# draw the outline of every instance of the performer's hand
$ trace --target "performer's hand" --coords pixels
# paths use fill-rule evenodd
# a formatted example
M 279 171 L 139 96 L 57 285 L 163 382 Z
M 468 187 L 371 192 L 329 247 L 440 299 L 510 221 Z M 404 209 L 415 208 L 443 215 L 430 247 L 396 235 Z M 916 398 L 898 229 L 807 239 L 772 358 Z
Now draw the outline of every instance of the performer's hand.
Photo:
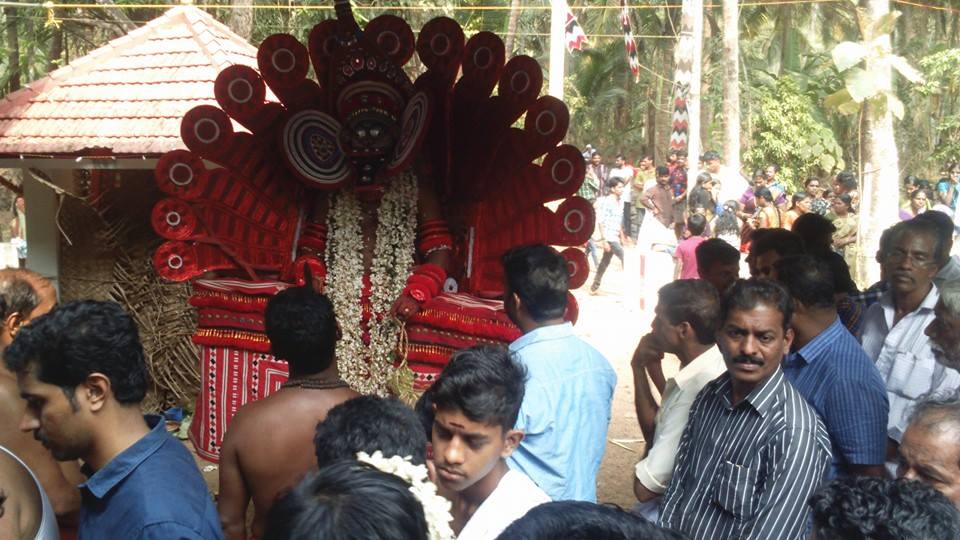
M 416 300 L 407 294 L 402 294 L 394 303 L 390 311 L 391 314 L 401 320 L 405 321 L 420 311 L 420 305 Z

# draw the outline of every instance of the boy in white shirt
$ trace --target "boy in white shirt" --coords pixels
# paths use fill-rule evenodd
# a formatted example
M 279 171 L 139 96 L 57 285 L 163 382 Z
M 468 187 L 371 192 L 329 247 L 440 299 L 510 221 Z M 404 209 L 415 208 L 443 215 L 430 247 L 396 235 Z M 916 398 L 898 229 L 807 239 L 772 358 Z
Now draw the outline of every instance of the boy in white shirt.
M 475 347 L 456 352 L 425 397 L 432 405 L 434 415 L 432 431 L 433 460 L 436 482 L 453 503 L 453 528 L 460 540 L 493 540 L 508 526 L 532 508 L 551 499 L 535 483 L 522 473 L 508 468 L 506 460 L 523 438 L 523 432 L 514 429 L 523 397 L 526 374 L 523 367 L 510 358 L 507 350 L 491 347 Z

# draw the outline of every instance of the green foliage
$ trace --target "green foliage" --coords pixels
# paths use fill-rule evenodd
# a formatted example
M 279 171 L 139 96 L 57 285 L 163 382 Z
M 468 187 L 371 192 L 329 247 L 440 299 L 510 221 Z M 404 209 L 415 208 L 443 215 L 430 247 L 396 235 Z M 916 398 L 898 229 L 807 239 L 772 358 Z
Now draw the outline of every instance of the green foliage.
M 956 105 L 960 88 L 960 49 L 954 48 L 939 51 L 919 59 L 918 63 L 926 81 L 916 87 L 918 92 L 931 100 L 934 109 L 940 113 L 934 121 L 936 136 L 935 146 L 928 159 L 928 164 L 935 167 L 947 162 L 957 160 L 960 155 L 960 113 L 957 109 Z
M 815 100 L 802 91 L 793 77 L 788 75 L 780 78 L 775 87 L 759 91 L 759 110 L 756 116 L 751 146 L 744 156 L 744 162 L 752 168 L 759 168 L 773 162 L 781 167 L 780 178 L 795 189 L 802 189 L 803 181 L 811 174 L 822 175 L 831 174 L 844 168 L 842 150 L 829 126 L 817 117 Z

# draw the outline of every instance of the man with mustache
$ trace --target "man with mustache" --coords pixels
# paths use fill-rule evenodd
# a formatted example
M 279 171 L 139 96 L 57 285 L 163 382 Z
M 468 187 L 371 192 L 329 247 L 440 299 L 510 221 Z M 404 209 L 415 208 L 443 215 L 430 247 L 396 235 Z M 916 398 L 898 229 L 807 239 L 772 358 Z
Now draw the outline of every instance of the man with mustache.
M 694 538 L 783 539 L 788 540 L 805 538 L 810 510 L 807 501 L 825 479 L 831 460 L 830 441 L 823 423 L 802 396 L 787 381 L 779 367 L 795 336 L 790 326 L 794 303 L 783 287 L 773 281 L 752 279 L 735 283 L 723 298 L 717 342 L 727 367 L 727 372 L 705 386 L 694 401 L 678 450 L 676 467 L 661 508 L 660 524 Z
M 62 305 L 23 328 L 3 354 L 7 369 L 16 373 L 20 395 L 27 403 L 19 428 L 31 432 L 60 461 L 82 459 L 88 479 L 80 487 L 82 497 L 78 537 L 84 539 L 138 539 L 223 540 L 217 511 L 192 456 L 180 442 L 167 433 L 161 416 L 142 416 L 140 405 L 147 390 L 147 371 L 138 331 L 133 319 L 115 302 L 80 301 Z
M 891 288 L 867 310 L 864 318 L 861 342 L 866 353 L 873 360 L 885 383 L 890 409 L 887 431 L 888 437 L 887 459 L 891 469 L 906 427 L 910 410 L 920 397 L 931 392 L 953 391 L 960 386 L 960 373 L 937 363 L 929 339 L 924 332 L 935 317 L 934 309 L 939 299 L 939 293 L 933 281 L 947 254 L 936 225 L 928 221 L 915 219 L 896 224 L 891 232 L 889 248 L 882 263 Z
M 532 508 L 551 499 L 531 479 L 521 472 L 510 468 L 506 460 L 518 446 L 525 433 L 515 428 L 524 394 L 526 371 L 507 351 L 499 348 L 479 346 L 457 352 L 425 395 L 433 410 L 432 443 L 435 480 L 452 501 L 453 527 L 459 540 L 493 540 L 508 526 Z

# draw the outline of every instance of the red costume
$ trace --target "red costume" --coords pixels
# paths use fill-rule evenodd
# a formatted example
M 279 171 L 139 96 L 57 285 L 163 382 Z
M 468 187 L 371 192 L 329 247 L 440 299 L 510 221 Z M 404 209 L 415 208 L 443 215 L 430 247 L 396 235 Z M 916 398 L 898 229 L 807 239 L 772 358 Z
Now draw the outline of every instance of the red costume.
M 177 281 L 194 280 L 193 306 L 199 313 L 194 341 L 202 346 L 202 386 L 191 434 L 200 455 L 216 461 L 223 434 L 239 406 L 275 391 L 287 376 L 286 364 L 272 358 L 263 328 L 263 310 L 271 294 L 304 280 L 305 267 L 333 302 L 344 337 L 336 349 L 341 376 L 361 392 L 399 391 L 411 367 L 416 390 L 427 387 L 455 349 L 482 343 L 507 343 L 521 334 L 503 313 L 501 255 L 512 247 L 533 242 L 575 247 L 587 241 L 595 226 L 590 203 L 574 195 L 584 179 L 584 162 L 578 149 L 561 143 L 570 121 L 566 106 L 554 97 L 540 97 L 543 71 L 534 59 L 522 55 L 505 62 L 504 45 L 496 35 L 484 31 L 467 40 L 457 22 L 440 16 L 423 26 L 416 41 L 409 25 L 397 16 L 380 15 L 360 30 L 346 0 L 336 1 L 337 17 L 314 26 L 307 47 L 288 34 L 270 35 L 258 49 L 259 71 L 237 65 L 222 70 L 214 88 L 219 107 L 198 106 L 185 115 L 180 132 L 187 149 L 165 153 L 156 169 L 157 183 L 168 197 L 156 204 L 151 218 L 156 232 L 167 240 L 155 253 L 154 264 L 161 277 Z M 573 248 L 562 251 L 571 268 L 571 289 L 581 286 L 588 275 L 584 252 Z M 412 83 L 403 68 L 416 51 L 427 70 Z M 569 319 L 576 318 L 576 303 L 570 295 Z M 543 205 L 558 200 L 556 212 Z M 306 77 L 311 63 L 317 80 Z M 525 114 L 522 128 L 511 127 Z

